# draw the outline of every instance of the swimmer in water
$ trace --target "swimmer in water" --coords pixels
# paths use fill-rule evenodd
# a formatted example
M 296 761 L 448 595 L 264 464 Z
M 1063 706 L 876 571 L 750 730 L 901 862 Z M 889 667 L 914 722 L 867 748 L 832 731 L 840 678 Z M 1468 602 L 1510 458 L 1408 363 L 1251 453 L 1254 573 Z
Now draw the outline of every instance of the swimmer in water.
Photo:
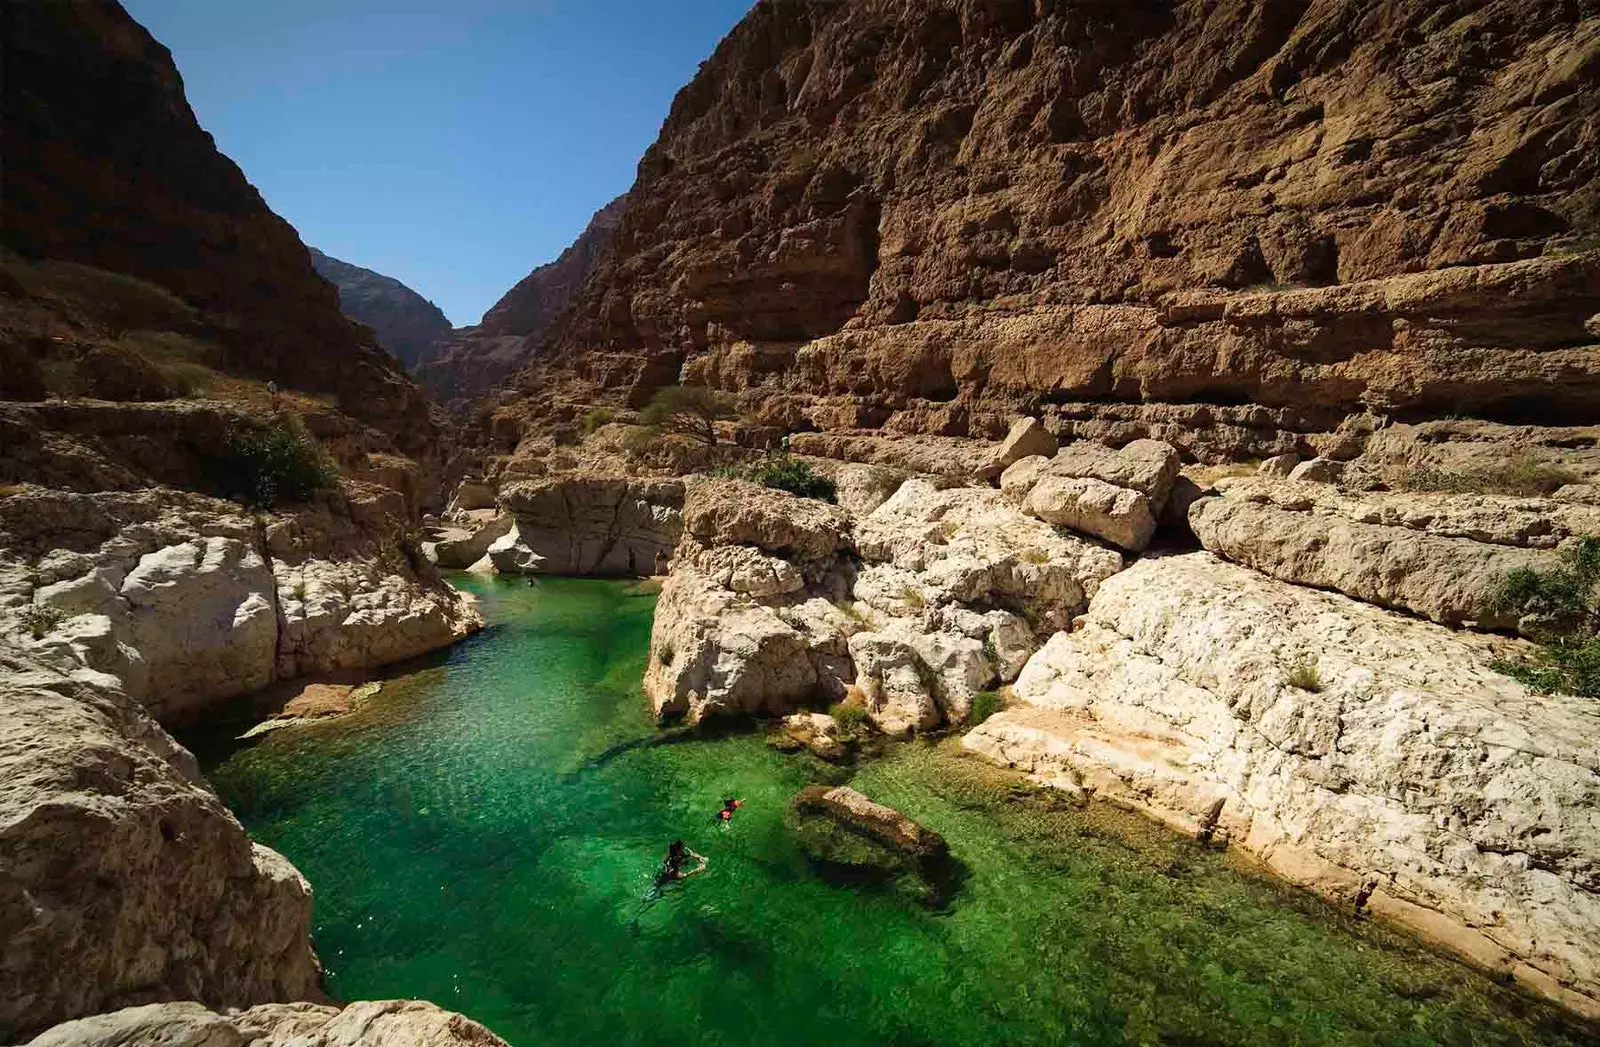
M 734 814 L 744 803 L 744 799 L 726 798 L 723 803 L 723 808 L 715 814 L 715 819 L 721 828 L 728 829 Z

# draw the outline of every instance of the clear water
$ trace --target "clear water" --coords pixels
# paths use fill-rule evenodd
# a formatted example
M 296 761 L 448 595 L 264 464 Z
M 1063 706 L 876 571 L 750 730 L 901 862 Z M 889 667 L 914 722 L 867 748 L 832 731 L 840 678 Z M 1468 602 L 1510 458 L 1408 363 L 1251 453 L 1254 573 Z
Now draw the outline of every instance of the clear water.
M 515 1044 L 830 1044 L 1486 1044 L 1590 1042 L 1594 1031 L 1386 931 L 1131 816 L 1097 808 L 1081 812 L 962 756 L 953 743 L 901 745 L 855 774 L 853 785 L 940 830 L 969 873 L 952 911 L 932 914 L 889 892 L 831 886 L 813 874 L 781 827 L 782 805 L 800 786 L 841 774 L 807 757 L 779 756 L 756 733 L 618 749 L 653 733 L 639 688 L 654 598 L 625 583 L 550 580 L 534 587 L 472 579 L 492 627 L 439 661 L 399 675 L 358 715 L 334 724 L 280 732 L 210 768 L 211 778 L 257 838 L 287 854 L 316 886 L 315 941 L 340 998 L 425 997 L 481 1020 Z M 709 872 L 647 908 L 640 904 L 668 842 L 677 836 L 711 858 Z M 728 832 L 711 821 L 724 795 L 748 800 Z

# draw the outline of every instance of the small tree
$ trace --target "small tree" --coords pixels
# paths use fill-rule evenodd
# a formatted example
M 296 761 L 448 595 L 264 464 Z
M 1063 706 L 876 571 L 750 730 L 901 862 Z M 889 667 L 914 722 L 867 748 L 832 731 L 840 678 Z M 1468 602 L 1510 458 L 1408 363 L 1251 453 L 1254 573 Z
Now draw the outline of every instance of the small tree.
M 658 390 L 640 416 L 644 424 L 659 430 L 683 435 L 708 446 L 716 445 L 716 421 L 735 416 L 734 404 L 726 395 L 704 386 L 669 386 Z
M 1560 691 L 1585 697 L 1600 697 L 1600 539 L 1589 535 L 1564 552 L 1560 565 L 1550 570 L 1523 568 L 1508 573 L 1496 595 L 1496 606 L 1520 615 L 1522 627 L 1541 645 L 1537 656 L 1527 661 L 1498 661 L 1494 667 L 1540 692 Z
M 211 468 L 214 486 L 220 494 L 255 508 L 269 510 L 282 503 L 307 501 L 319 491 L 337 487 L 337 475 L 314 440 L 295 419 L 287 418 L 265 426 L 255 423 L 234 425 L 226 434 L 222 446 L 211 453 Z

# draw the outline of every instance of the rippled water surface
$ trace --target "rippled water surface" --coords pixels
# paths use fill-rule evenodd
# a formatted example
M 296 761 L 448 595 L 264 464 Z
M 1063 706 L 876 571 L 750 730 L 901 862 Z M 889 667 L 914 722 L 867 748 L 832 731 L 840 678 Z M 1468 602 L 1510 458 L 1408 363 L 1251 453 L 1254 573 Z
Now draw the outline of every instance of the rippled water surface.
M 255 837 L 289 855 L 316 886 L 316 945 L 342 998 L 425 997 L 478 1018 L 518 1046 L 631 1044 L 1273 1044 L 1590 1043 L 1555 1012 L 1232 861 L 1131 817 L 1104 810 L 1078 811 L 961 756 L 951 743 L 900 746 L 855 774 L 853 785 L 940 830 L 968 871 L 962 891 L 949 913 L 925 912 L 891 893 L 832 886 L 815 876 L 784 833 L 781 807 L 798 787 L 840 774 L 806 757 L 779 756 L 755 734 L 627 747 L 653 733 L 639 687 L 655 599 L 628 583 L 550 580 L 534 586 L 470 579 L 492 626 L 442 660 L 395 678 L 362 712 L 335 724 L 279 732 L 208 771 Z M 677 836 L 711 858 L 709 872 L 647 908 L 641 902 L 668 841 Z M 730 794 L 748 800 L 729 832 L 714 828 L 712 814 Z

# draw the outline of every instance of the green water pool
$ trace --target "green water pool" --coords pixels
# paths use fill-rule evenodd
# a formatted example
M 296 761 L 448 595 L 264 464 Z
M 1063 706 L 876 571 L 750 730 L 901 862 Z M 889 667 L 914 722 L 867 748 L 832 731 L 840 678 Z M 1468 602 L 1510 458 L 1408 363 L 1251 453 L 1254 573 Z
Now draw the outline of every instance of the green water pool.
M 1499 1044 L 1592 1042 L 1593 1030 L 1399 936 L 1132 816 L 1097 807 L 1082 812 L 961 755 L 952 742 L 903 744 L 853 773 L 852 785 L 939 830 L 967 871 L 951 910 L 929 913 L 889 891 L 832 886 L 813 873 L 781 826 L 782 805 L 801 786 L 844 776 L 808 756 L 780 756 L 755 733 L 628 747 L 653 732 L 639 689 L 655 598 L 630 583 L 549 579 L 534 586 L 464 577 L 459 584 L 479 594 L 490 628 L 443 657 L 396 675 L 362 711 L 337 723 L 278 732 L 207 767 L 210 777 L 256 838 L 288 855 L 316 886 L 315 942 L 339 998 L 424 997 L 478 1019 L 518 1046 L 634 1044 Z M 709 872 L 647 907 L 640 904 L 668 842 L 676 836 L 710 857 Z M 726 833 L 712 823 L 724 795 L 748 801 Z

